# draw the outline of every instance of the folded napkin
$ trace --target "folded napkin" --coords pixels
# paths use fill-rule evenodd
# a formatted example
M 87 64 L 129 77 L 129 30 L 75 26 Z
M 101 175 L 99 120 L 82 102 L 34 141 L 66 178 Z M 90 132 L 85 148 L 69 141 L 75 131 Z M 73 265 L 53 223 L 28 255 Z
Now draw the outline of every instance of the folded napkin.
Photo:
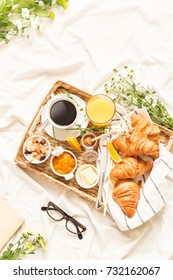
M 103 186 L 103 197 L 105 202 L 106 197 L 108 197 L 107 210 L 116 222 L 119 227 L 122 231 L 133 229 L 141 225 L 145 222 L 150 219 L 164 207 L 169 199 L 170 195 L 170 186 L 169 188 L 167 177 L 173 169 L 173 155 L 165 148 L 163 144 L 160 144 L 160 157 L 154 161 L 154 165 L 150 173 L 151 174 L 146 174 L 138 179 L 142 180 L 142 186 L 141 190 L 139 203 L 138 203 L 135 215 L 132 218 L 128 218 L 121 209 L 116 201 L 112 197 L 113 183 L 109 178 L 110 170 L 113 168 L 114 164 L 109 155 L 108 161 L 105 179 Z M 146 117 L 151 121 L 148 114 L 146 110 L 143 109 L 139 109 L 134 111 Z M 120 117 L 126 120 L 125 124 L 126 123 L 129 128 L 130 125 L 130 117 L 133 112 Z

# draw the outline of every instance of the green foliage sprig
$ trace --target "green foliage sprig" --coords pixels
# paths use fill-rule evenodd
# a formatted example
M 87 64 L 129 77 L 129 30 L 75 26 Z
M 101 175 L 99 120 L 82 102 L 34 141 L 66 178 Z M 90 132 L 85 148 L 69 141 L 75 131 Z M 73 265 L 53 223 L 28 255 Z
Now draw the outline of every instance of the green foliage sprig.
M 40 24 L 40 18 L 44 17 L 45 18 L 49 18 L 53 20 L 55 16 L 52 9 L 57 8 L 61 6 L 64 9 L 66 9 L 68 0 L 0 0 L 0 41 L 4 41 L 7 43 L 13 37 L 18 35 L 23 36 L 29 37 L 31 30 L 35 28 L 39 28 Z
M 0 256 L 0 260 L 20 260 L 24 258 L 26 256 L 31 254 L 35 254 L 36 251 L 40 248 L 46 249 L 46 242 L 43 236 L 38 233 L 36 233 L 36 234 L 29 231 L 25 232 L 24 232 L 16 243 L 9 243 L 9 244 L 6 250 Z
M 69 128 L 65 130 L 79 130 L 80 132 L 81 137 L 83 135 L 87 132 L 94 132 L 92 133 L 96 132 L 100 133 L 104 133 L 108 130 L 105 128 L 92 126 L 84 128 L 80 126 L 82 125 L 75 125 L 77 126 L 73 128 Z
M 173 130 L 173 119 L 168 112 L 166 108 L 161 101 L 157 96 L 156 91 L 151 90 L 150 87 L 146 88 L 139 82 L 134 78 L 134 70 L 127 67 L 129 66 L 124 66 L 125 74 L 121 74 L 118 69 L 113 69 L 114 75 L 109 83 L 105 84 L 105 92 L 115 95 L 115 101 L 120 104 L 124 107 L 129 111 L 133 110 L 137 108 L 146 108 L 152 120 L 156 123 L 166 127 L 169 129 Z

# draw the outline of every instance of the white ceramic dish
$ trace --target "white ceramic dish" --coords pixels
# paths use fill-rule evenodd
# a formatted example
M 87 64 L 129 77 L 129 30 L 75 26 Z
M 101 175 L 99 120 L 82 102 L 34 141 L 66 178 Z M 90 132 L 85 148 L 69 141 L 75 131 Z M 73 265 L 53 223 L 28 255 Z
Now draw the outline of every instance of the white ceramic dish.
M 71 151 L 64 149 L 61 147 L 58 151 L 58 148 L 56 153 L 56 149 L 53 153 L 53 157 L 52 155 L 50 162 L 50 166 L 52 170 L 54 173 L 55 174 L 61 177 L 63 177 L 66 179 L 64 180 L 69 180 L 73 178 L 74 177 L 74 173 L 77 167 L 77 159 L 76 157 Z M 75 165 L 73 169 L 70 173 L 65 174 L 61 174 L 56 171 L 53 166 L 53 161 L 54 157 L 56 157 L 57 155 L 57 157 L 61 155 L 64 152 L 66 152 L 72 155 L 75 161 Z
M 97 168 L 93 165 L 89 164 L 84 164 L 82 165 L 77 169 L 76 174 L 76 180 L 78 184 L 82 187 L 86 189 L 92 188 L 97 185 L 99 178 L 99 172 Z M 80 176 L 80 172 L 88 167 L 91 167 L 96 174 L 97 174 L 97 178 L 92 185 L 86 185 L 82 180 Z
M 64 141 L 68 136 L 72 136 L 77 137 L 80 135 L 80 131 L 79 130 L 75 130 L 59 129 L 58 128 L 53 126 L 52 124 L 48 123 L 44 129 L 48 135 L 54 138 L 54 135 L 57 140 L 59 140 Z M 71 94 L 71 96 L 77 103 L 80 108 L 79 108 L 78 112 L 78 116 L 76 120 L 74 125 L 70 127 L 72 129 L 78 125 L 81 125 L 81 127 L 86 128 L 88 125 L 89 120 L 88 119 L 85 113 L 86 104 L 84 100 L 83 100 L 79 97 L 75 95 Z M 60 99 L 67 96 L 66 94 L 59 94 L 58 96 L 52 96 L 51 99 L 47 102 L 43 108 L 42 114 L 41 117 L 42 123 L 43 123 L 47 120 L 48 112 L 50 105 L 51 104 L 53 99 L 56 98 L 57 101 L 59 96 Z
M 49 158 L 51 151 L 51 146 L 48 140 L 44 137 L 40 135 L 35 135 L 28 137 L 23 146 L 23 154 L 26 160 L 32 163 L 33 164 L 40 164 L 44 162 Z M 36 152 L 34 146 L 35 144 L 35 147 L 38 147 L 39 153 L 38 155 Z M 38 143 L 33 144 L 33 139 L 38 140 Z M 45 144 L 42 144 L 41 146 L 40 141 L 43 140 L 45 141 Z M 36 159 L 33 155 L 34 152 L 36 156 Z M 29 150 L 34 150 L 32 151 L 28 151 L 28 146 L 29 148 Z M 42 151 L 43 149 L 44 153 Z M 43 159 L 40 158 L 42 157 Z

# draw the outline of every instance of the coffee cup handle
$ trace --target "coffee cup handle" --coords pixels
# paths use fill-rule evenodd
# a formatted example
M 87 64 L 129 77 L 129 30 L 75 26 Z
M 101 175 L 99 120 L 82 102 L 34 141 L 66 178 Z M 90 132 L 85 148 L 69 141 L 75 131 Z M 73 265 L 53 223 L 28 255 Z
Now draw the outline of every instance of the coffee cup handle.
M 73 178 L 74 176 L 73 172 L 71 172 L 71 173 L 64 176 L 65 180 L 69 180 Z
M 49 121 L 47 120 L 49 119 L 46 119 L 43 124 L 39 127 L 38 131 L 40 132 L 47 126 Z

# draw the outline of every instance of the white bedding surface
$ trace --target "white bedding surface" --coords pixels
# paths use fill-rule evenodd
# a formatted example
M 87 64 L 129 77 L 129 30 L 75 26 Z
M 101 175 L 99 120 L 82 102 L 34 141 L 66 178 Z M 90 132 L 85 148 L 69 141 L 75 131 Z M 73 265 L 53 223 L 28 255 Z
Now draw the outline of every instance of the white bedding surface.
M 156 89 L 160 97 L 173 116 L 173 84 L 172 80 L 173 66 L 173 23 L 172 0 L 166 0 L 158 4 L 157 0 L 150 1 L 126 0 L 119 1 L 111 0 L 70 0 L 68 9 L 64 12 L 61 8 L 55 12 L 57 18 L 52 22 L 44 21 L 39 32 L 34 33 L 32 39 L 15 38 L 7 45 L 0 42 L 0 181 L 0 196 L 7 200 L 25 219 L 25 223 L 14 237 L 16 240 L 24 230 L 29 229 L 46 234 L 48 241 L 46 251 L 41 250 L 28 258 L 33 259 L 57 259 L 61 260 L 68 259 L 91 259 L 97 260 L 112 259 L 173 259 L 173 174 L 169 175 L 168 182 L 170 189 L 170 199 L 166 206 L 154 217 L 138 228 L 125 232 L 121 232 L 116 224 L 110 216 L 104 217 L 101 212 L 96 211 L 93 203 L 87 201 L 57 185 L 48 182 L 37 176 L 18 167 L 14 162 L 14 158 L 21 140 L 40 103 L 56 81 L 61 80 L 94 94 L 104 92 L 104 85 L 112 75 L 112 69 L 126 65 L 134 69 L 139 80 L 145 85 L 149 85 Z M 45 205 L 51 200 L 77 219 L 88 228 L 82 240 L 72 235 L 65 229 L 64 222 L 52 223 L 48 216 L 40 210 L 41 206 Z

